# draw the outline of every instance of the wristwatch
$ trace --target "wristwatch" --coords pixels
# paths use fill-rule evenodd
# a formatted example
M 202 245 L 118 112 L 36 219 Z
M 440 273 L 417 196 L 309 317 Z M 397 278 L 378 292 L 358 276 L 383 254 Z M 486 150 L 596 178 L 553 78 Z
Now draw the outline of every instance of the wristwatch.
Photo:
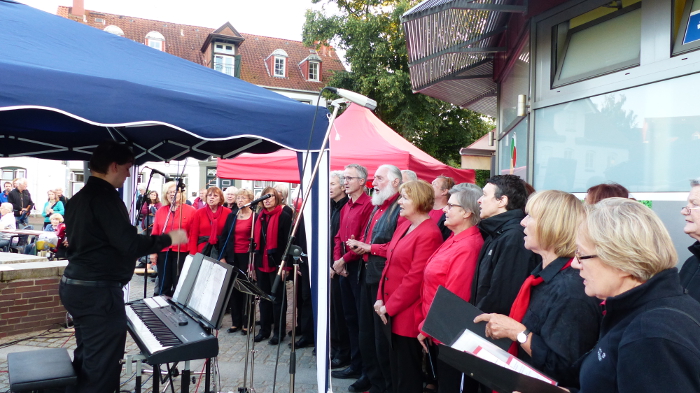
M 529 328 L 526 328 L 525 330 L 519 333 L 518 333 L 516 337 L 518 342 L 521 344 L 523 344 L 527 342 L 528 336 L 531 332 Z

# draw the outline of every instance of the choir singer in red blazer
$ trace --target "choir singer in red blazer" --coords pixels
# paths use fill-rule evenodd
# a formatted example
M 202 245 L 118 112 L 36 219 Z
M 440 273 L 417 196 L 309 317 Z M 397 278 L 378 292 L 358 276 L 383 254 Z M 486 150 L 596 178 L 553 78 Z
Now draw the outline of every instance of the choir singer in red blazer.
M 206 194 L 206 207 L 199 209 L 195 212 L 191 226 L 188 233 L 189 237 L 189 253 L 193 255 L 204 250 L 207 244 L 217 245 L 219 236 L 222 232 L 227 218 L 231 211 L 230 209 L 222 206 L 225 200 L 223 193 L 219 188 L 214 186 L 207 189 Z
M 429 213 L 432 209 L 434 201 L 434 193 L 431 185 L 423 180 L 405 182 L 400 188 L 400 197 L 398 203 L 401 207 L 400 215 L 408 220 L 397 226 L 387 251 L 387 260 L 380 281 L 375 310 L 385 324 L 391 316 L 391 337 L 392 347 L 390 358 L 392 385 L 395 392 L 410 393 L 422 393 L 423 385 L 421 368 L 422 350 L 417 338 L 421 303 L 420 300 L 424 269 L 428 259 L 442 243 L 441 233 L 434 221 L 430 219 Z
M 433 345 L 428 348 L 431 340 L 423 331 L 423 326 L 437 291 L 441 285 L 466 301 L 470 301 L 471 289 L 471 284 L 478 261 L 478 257 L 484 242 L 477 225 L 480 220 L 480 207 L 478 201 L 483 193 L 481 188 L 473 184 L 462 183 L 453 187 L 448 191 L 450 195 L 447 204 L 443 209 L 445 213 L 445 226 L 453 232 L 427 261 L 424 273 L 421 296 L 421 312 L 419 320 L 419 328 L 421 332 L 417 337 L 427 352 L 430 348 L 432 358 L 435 363 L 438 382 L 438 393 L 452 393 L 459 392 L 463 373 L 452 367 L 438 358 L 438 347 Z M 470 379 L 466 379 L 464 383 L 469 383 Z M 473 390 L 464 389 L 465 392 Z

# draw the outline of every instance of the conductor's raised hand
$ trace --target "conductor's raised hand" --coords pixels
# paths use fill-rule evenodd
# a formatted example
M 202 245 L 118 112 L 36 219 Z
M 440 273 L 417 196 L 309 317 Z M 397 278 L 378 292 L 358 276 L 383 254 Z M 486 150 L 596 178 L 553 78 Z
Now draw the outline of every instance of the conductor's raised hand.
M 188 239 L 186 231 L 181 229 L 180 229 L 169 232 L 168 235 L 170 236 L 172 243 L 172 245 L 176 245 L 188 243 Z

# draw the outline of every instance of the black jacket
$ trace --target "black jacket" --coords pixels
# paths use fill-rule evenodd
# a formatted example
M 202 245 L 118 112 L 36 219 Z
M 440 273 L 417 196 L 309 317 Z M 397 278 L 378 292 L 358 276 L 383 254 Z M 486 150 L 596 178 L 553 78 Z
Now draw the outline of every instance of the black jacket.
M 511 306 L 517 295 L 522 284 L 534 268 L 541 263 L 541 257 L 524 248 L 524 228 L 519 224 L 525 215 L 521 209 L 514 209 L 482 220 L 479 225 L 484 241 L 480 254 L 472 285 L 471 303 L 485 313 L 497 313 L 509 316 Z
M 277 248 L 272 253 L 268 255 L 268 262 L 270 267 L 278 267 L 282 261 L 293 225 L 293 218 L 291 214 L 291 208 L 286 207 L 282 209 L 279 218 L 277 240 Z M 262 234 L 261 239 L 256 251 L 254 260 L 256 267 L 262 267 L 262 252 L 265 248 L 266 241 L 267 223 L 264 219 L 255 221 L 255 225 L 262 225 Z M 304 254 L 306 254 L 306 241 L 305 228 L 303 218 L 301 218 L 293 244 L 301 247 Z M 286 267 L 291 267 L 292 263 L 291 259 L 287 261 Z
M 578 369 L 575 365 L 580 357 L 587 353 L 597 342 L 602 313 L 599 300 L 586 295 L 582 279 L 578 271 L 571 267 L 561 270 L 571 258 L 563 257 L 552 261 L 544 270 L 539 265 L 531 274 L 541 277 L 545 280 L 539 285 L 532 287 L 530 301 L 526 314 L 521 322 L 532 331 L 531 357 L 519 346 L 518 357 L 557 381 L 562 386 L 578 386 Z
M 693 255 L 686 260 L 680 271 L 680 275 L 681 285 L 690 296 L 700 302 L 700 241 L 696 241 L 689 249 Z
M 583 360 L 580 373 L 581 392 L 590 393 L 604 392 L 608 393 L 625 392 L 633 393 L 658 392 L 700 392 L 700 311 L 700 304 L 682 291 L 677 268 L 671 268 L 659 273 L 643 284 L 617 296 L 608 298 L 605 305 L 606 313 L 602 321 L 599 342 Z
M 21 214 L 21 210 L 29 206 L 33 206 L 34 204 L 31 198 L 29 191 L 25 189 L 25 190 L 21 192 L 16 188 L 15 188 L 10 191 L 7 197 L 9 202 L 13 205 L 14 216 L 19 218 Z
M 231 212 L 228 216 L 217 243 L 221 248 L 219 258 L 224 259 L 230 264 L 233 264 L 235 252 L 235 226 L 237 221 L 238 211 L 237 209 L 236 212 Z M 253 224 L 257 224 L 257 213 L 252 213 Z M 249 237 L 251 237 L 249 233 Z
M 131 280 L 134 271 L 135 261 L 138 257 L 157 252 L 171 245 L 170 235 L 150 236 L 137 234 L 137 228 L 131 225 L 127 209 L 116 190 L 110 183 L 92 175 L 83 188 L 69 201 L 65 219 L 67 237 L 69 244 L 67 256 L 69 261 L 64 274 L 70 278 L 82 280 L 94 280 L 117 281 L 125 284 Z
M 331 199 L 330 204 L 330 233 L 329 264 L 332 268 L 333 262 L 333 251 L 335 244 L 334 238 L 338 231 L 340 227 L 340 212 L 345 205 L 348 201 L 350 197 L 346 196 L 337 202 Z

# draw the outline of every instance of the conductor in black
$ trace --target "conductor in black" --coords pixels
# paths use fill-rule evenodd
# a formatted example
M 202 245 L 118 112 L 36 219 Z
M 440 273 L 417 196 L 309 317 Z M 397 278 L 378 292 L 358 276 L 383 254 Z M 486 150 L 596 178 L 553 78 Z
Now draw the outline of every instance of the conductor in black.
M 89 166 L 92 175 L 84 186 L 69 202 L 65 220 L 69 245 L 67 252 L 69 262 L 61 279 L 59 290 L 61 301 L 74 319 L 77 347 L 74 353 L 74 367 L 78 376 L 78 386 L 69 388 L 69 392 L 109 393 L 118 391 L 121 368 L 120 361 L 124 354 L 127 325 L 122 287 L 131 280 L 137 257 L 157 252 L 171 245 L 187 242 L 187 236 L 182 230 L 159 236 L 138 235 L 136 227 L 130 224 L 128 212 L 116 189 L 122 187 L 134 162 L 134 155 L 128 147 L 113 141 L 101 143 L 94 151 Z

